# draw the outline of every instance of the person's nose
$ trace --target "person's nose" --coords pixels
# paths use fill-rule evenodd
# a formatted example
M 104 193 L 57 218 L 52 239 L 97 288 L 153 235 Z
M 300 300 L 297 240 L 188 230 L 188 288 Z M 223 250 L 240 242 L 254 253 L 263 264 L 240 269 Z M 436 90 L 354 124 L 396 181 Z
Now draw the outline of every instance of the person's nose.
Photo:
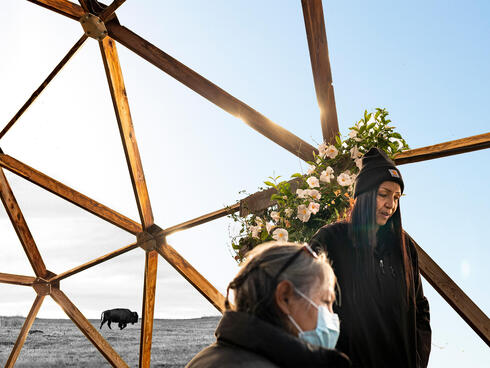
M 393 198 L 390 197 L 389 199 L 388 197 L 385 203 L 385 207 L 390 210 L 394 208 L 394 206 L 395 202 Z

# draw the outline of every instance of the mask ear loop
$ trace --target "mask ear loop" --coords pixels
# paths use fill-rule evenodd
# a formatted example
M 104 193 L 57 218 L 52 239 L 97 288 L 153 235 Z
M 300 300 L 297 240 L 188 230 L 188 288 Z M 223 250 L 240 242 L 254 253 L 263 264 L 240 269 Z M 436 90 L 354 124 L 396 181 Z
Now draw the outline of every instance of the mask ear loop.
M 303 331 L 300 327 L 292 317 L 289 313 L 287 316 L 288 318 L 295 327 L 299 332 L 299 333 L 303 333 Z
M 319 307 L 316 303 L 303 293 L 299 290 L 295 288 L 294 287 L 295 292 L 312 304 L 318 311 Z

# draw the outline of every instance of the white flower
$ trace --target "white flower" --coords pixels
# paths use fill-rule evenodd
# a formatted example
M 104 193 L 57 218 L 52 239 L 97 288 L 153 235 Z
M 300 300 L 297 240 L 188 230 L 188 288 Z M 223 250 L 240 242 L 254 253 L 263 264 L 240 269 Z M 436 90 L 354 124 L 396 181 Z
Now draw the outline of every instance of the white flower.
M 286 208 L 285 211 L 285 216 L 289 218 L 293 214 L 293 210 L 290 208 Z
M 310 188 L 312 188 L 319 187 L 320 185 L 318 178 L 311 176 L 306 180 Z
M 277 228 L 273 233 L 272 237 L 277 241 L 286 242 L 288 239 L 288 231 L 282 228 Z
M 333 172 L 335 171 L 329 166 L 321 173 L 320 180 L 327 183 L 330 183 L 330 180 L 334 178 Z
M 357 146 L 353 146 L 350 151 L 351 155 L 351 158 L 355 160 L 356 159 L 360 158 L 362 155 L 362 154 L 359 150 Z
M 359 158 L 354 160 L 357 167 L 360 169 L 362 168 L 362 160 L 363 159 Z
M 271 218 L 276 222 L 278 222 L 280 218 L 280 213 L 276 211 L 272 211 L 270 214 Z
M 355 130 L 350 130 L 349 135 L 350 138 L 355 138 L 357 135 L 357 131 Z
M 322 158 L 325 158 L 327 154 L 327 150 L 328 146 L 327 147 L 326 143 L 321 143 L 318 148 L 319 152 L 319 156 Z
M 331 145 L 327 148 L 326 154 L 328 157 L 332 159 L 336 157 L 338 153 L 338 151 L 335 146 Z
M 259 235 L 261 230 L 261 226 L 251 226 L 250 228 L 252 235 L 253 238 L 260 239 Z
M 311 175 L 313 172 L 314 174 L 314 172 L 316 168 L 314 165 L 310 165 L 307 171 L 307 175 Z
M 308 209 L 312 214 L 316 214 L 319 210 L 320 209 L 320 205 L 319 204 L 314 202 L 310 202 L 308 208 Z
M 271 223 L 266 223 L 266 229 L 269 234 L 270 232 L 276 225 L 275 225 Z
M 319 200 L 321 197 L 321 195 L 319 191 L 315 189 L 310 189 L 309 191 L 308 189 L 307 195 L 313 199 L 314 200 Z
M 264 221 L 259 217 L 256 217 L 255 219 L 256 225 L 260 228 L 264 225 Z
M 350 173 L 344 172 L 345 173 L 341 173 L 337 178 L 338 183 L 342 186 L 348 186 L 352 184 L 352 179 L 350 175 Z
M 297 208 L 297 218 L 301 220 L 303 222 L 308 222 L 310 218 L 311 214 L 311 213 L 308 208 L 304 205 L 299 205 Z
M 296 192 L 297 196 L 302 199 L 305 198 L 306 194 L 307 194 L 305 190 L 301 189 L 297 189 Z

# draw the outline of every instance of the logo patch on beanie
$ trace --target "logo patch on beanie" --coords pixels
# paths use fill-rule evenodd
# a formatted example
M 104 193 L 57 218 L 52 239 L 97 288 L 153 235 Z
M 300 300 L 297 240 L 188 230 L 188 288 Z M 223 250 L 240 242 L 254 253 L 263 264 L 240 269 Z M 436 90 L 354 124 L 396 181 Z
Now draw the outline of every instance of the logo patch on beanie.
M 388 169 L 388 170 L 390 173 L 392 177 L 400 178 L 400 176 L 398 172 L 396 170 L 392 169 Z

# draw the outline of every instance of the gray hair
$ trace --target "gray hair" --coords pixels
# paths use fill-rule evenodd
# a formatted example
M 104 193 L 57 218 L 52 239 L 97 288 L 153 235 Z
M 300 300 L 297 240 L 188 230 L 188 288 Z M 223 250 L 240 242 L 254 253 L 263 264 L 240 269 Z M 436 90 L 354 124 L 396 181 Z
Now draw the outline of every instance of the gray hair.
M 284 280 L 288 280 L 298 289 L 308 296 L 318 279 L 322 284 L 328 276 L 335 277 L 326 255 L 322 253 L 316 258 L 309 254 L 308 251 L 300 252 L 304 245 L 293 243 L 268 242 L 257 246 L 246 255 L 246 259 L 237 275 L 228 286 L 225 304 L 226 309 L 232 309 L 228 298 L 230 289 L 234 291 L 234 310 L 249 313 L 280 327 L 285 327 L 285 316 L 276 305 L 275 298 L 275 291 L 278 283 Z M 302 253 L 280 273 L 284 265 L 299 252 Z

